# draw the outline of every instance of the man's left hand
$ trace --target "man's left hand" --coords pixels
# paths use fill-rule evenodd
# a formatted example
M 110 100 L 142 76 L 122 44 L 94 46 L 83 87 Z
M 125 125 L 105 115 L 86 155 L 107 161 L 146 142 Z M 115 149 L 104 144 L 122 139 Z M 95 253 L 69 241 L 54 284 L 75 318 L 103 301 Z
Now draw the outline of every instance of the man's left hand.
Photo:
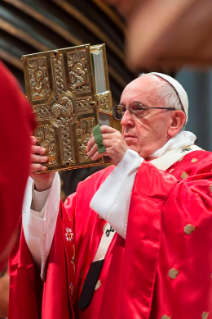
M 106 152 L 102 153 L 98 153 L 98 147 L 95 141 L 93 134 L 92 133 L 91 138 L 89 141 L 87 145 L 87 153 L 90 158 L 94 161 L 98 160 L 104 156 L 109 156 L 111 159 L 112 164 L 117 165 L 122 159 L 129 148 L 126 143 L 121 133 L 113 128 L 104 125 L 100 127 L 103 141 L 102 143 L 103 143 L 106 149 Z

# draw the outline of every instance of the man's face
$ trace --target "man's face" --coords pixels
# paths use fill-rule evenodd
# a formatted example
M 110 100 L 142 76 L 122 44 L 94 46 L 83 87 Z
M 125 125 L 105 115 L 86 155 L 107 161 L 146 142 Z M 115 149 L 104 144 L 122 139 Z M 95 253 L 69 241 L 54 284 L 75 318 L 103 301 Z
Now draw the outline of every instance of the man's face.
M 170 137 L 168 133 L 168 129 L 172 121 L 172 111 L 155 109 L 144 110 L 142 117 L 136 117 L 127 110 L 124 115 L 121 121 L 122 129 L 122 133 L 126 142 L 129 147 L 137 152 L 141 156 L 145 158 L 151 155 L 155 151 L 164 145 Z M 157 76 L 147 75 L 138 78 L 130 83 L 124 90 L 122 94 L 120 104 L 121 104 L 129 108 L 132 103 L 139 102 L 144 106 L 155 107 L 165 107 L 164 101 L 158 96 L 158 86 L 161 80 Z

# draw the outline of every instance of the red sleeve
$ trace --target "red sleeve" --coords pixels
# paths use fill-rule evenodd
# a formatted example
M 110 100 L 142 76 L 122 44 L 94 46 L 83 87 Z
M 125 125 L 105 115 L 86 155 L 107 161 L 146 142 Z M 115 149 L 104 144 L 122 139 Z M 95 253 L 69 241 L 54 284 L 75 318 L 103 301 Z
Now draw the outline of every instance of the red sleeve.
M 0 269 L 2 268 L 8 256 L 8 253 L 16 237 L 15 230 L 17 226 L 19 218 L 20 218 L 25 187 L 29 171 L 30 157 L 30 149 L 31 145 L 30 140 L 30 132 L 34 129 L 35 125 L 34 116 L 31 108 L 25 97 L 18 86 L 17 82 L 10 72 L 6 68 L 0 61 L 0 94 L 1 98 L 0 117 L 0 143 L 1 147 L 0 164 Z
M 51 319 L 58 318 L 69 319 L 74 318 L 73 309 L 72 309 L 74 277 L 73 267 L 68 267 L 69 262 L 71 266 L 75 254 L 72 228 L 73 223 L 69 215 L 61 202 L 54 236 L 46 267 L 46 278 L 42 282 L 39 271 L 33 261 L 22 231 L 20 238 L 20 242 L 15 245 L 10 255 L 9 272 L 10 270 L 10 289 L 9 312 L 9 318 L 16 319 L 33 319 L 46 318 Z M 74 194 L 73 197 L 73 207 L 72 211 L 74 211 Z

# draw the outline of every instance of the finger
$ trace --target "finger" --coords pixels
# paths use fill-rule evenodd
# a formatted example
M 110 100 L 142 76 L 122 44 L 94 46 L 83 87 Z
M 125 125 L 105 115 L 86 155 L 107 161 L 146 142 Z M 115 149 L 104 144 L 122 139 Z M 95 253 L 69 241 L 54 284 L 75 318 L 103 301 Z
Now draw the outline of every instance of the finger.
M 108 138 L 106 139 L 110 138 L 114 138 L 124 140 L 123 136 L 119 131 L 115 130 L 113 130 L 115 131 L 107 132 L 102 133 L 102 135 L 103 139 Z
M 43 165 L 39 164 L 35 164 L 35 163 L 31 165 L 30 166 L 30 174 L 33 174 L 38 172 L 47 170 L 47 167 Z
M 98 147 L 96 143 L 90 148 L 89 152 L 87 152 L 87 154 L 90 158 L 91 157 L 98 151 Z
M 41 156 L 33 154 L 31 154 L 31 163 L 44 163 L 48 161 L 48 157 L 46 156 Z
M 88 149 L 89 149 L 93 146 L 90 146 L 94 144 L 92 143 L 96 143 L 95 142 L 93 134 L 93 131 L 91 134 L 91 137 L 86 146 L 86 151 L 88 151 Z
M 109 148 L 112 150 L 116 150 L 117 152 L 122 149 L 126 148 L 127 146 L 125 141 L 120 139 L 112 139 L 108 138 L 103 140 L 103 144 L 107 150 L 108 152 Z
M 113 141 L 120 140 L 124 140 L 122 137 L 121 135 L 121 137 L 115 133 L 104 133 L 103 135 L 102 133 L 103 141 L 104 142 L 107 140 L 115 140 Z
M 107 133 L 111 133 L 120 132 L 115 129 L 111 127 L 106 125 L 102 125 L 101 127 L 100 125 L 100 129 L 102 134 Z
M 98 151 L 96 152 L 90 157 L 92 161 L 95 161 L 101 158 L 106 155 L 106 152 L 102 153 L 99 153 Z
M 86 147 L 86 151 L 89 152 L 95 143 L 94 135 L 88 142 Z
M 106 134 L 108 135 L 104 136 L 102 143 L 105 147 L 106 149 L 112 147 L 117 147 L 117 145 L 122 145 L 123 143 L 125 144 L 124 138 L 123 140 L 122 140 L 115 137 L 114 139 L 114 135 L 111 139 L 111 134 Z M 95 142 L 95 140 L 93 145 L 92 145 L 87 153 L 88 154 L 90 153 L 91 154 L 97 151 L 98 150 L 98 146 Z
M 31 153 L 34 154 L 38 154 L 42 155 L 46 153 L 46 149 L 41 147 L 42 146 L 32 145 L 31 149 Z
M 35 136 L 30 136 L 31 140 L 31 143 L 34 145 L 36 145 L 38 142 Z

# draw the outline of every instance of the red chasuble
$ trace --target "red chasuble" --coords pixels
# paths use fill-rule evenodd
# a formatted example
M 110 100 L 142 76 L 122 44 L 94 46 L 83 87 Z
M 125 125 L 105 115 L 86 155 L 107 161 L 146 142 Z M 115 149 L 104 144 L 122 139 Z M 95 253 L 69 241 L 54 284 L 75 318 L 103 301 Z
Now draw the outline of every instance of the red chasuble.
M 19 248 L 14 249 L 11 259 L 10 271 L 11 275 L 11 288 L 10 313 L 9 318 L 16 319 L 41 318 L 40 310 L 42 307 L 42 318 L 47 319 L 59 318 L 100 319 L 159 319 L 209 319 L 212 315 L 212 197 L 212 154 L 204 151 L 195 151 L 186 155 L 182 160 L 177 162 L 165 172 L 159 170 L 148 162 L 144 162 L 138 170 L 133 188 L 130 206 L 126 241 L 116 233 L 108 250 L 90 305 L 84 310 L 79 310 L 77 305 L 87 273 L 95 255 L 104 230 L 105 221 L 89 208 L 89 203 L 93 195 L 114 167 L 108 168 L 95 174 L 85 181 L 79 184 L 76 194 L 69 197 L 66 202 L 65 207 L 61 206 L 52 247 L 46 269 L 47 276 L 42 288 L 36 268 L 33 263 L 22 233 Z
M 25 187 L 29 172 L 31 142 L 30 141 L 30 132 L 34 129 L 35 123 L 31 108 L 25 97 L 21 91 L 15 79 L 12 75 L 0 61 L 0 143 L 1 147 L 0 164 L 0 249 L 0 272 L 7 261 L 9 251 L 17 236 L 15 230 L 21 215 L 22 205 Z

